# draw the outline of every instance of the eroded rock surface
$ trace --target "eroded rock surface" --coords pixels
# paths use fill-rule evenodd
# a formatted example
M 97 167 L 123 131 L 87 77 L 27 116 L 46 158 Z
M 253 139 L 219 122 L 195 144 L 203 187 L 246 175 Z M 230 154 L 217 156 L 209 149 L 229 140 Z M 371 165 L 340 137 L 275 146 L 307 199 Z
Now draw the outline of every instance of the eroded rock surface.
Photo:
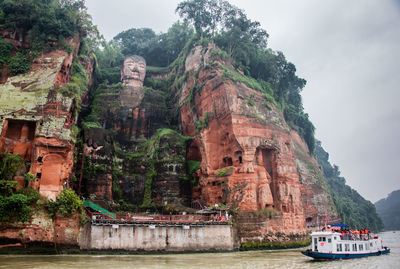
M 222 203 L 231 205 L 243 211 L 252 212 L 265 210 L 277 213 L 275 218 L 265 220 L 263 225 L 253 230 L 258 231 L 255 235 L 243 233 L 242 240 L 272 240 L 279 232 L 288 236 L 299 235 L 301 239 L 306 232 L 306 219 L 329 212 L 334 215 L 335 211 L 325 184 L 315 160 L 311 157 L 307 147 L 297 133 L 289 128 L 279 110 L 265 99 L 262 93 L 250 88 L 242 82 L 235 82 L 224 74 L 226 68 L 240 76 L 240 73 L 222 62 L 213 62 L 213 58 L 199 55 L 210 51 L 204 49 L 199 53 L 200 48 L 195 48 L 186 61 L 187 72 L 199 68 L 197 80 L 189 77 L 180 97 L 181 107 L 181 125 L 185 135 L 194 136 L 194 140 L 190 146 L 188 156 L 190 160 L 202 162 L 197 174 L 200 185 L 197 189 L 197 195 L 208 205 Z M 199 91 L 197 84 L 202 86 Z M 191 94 L 194 98 L 190 99 Z
M 71 79 L 71 67 L 74 59 L 79 49 L 80 42 L 79 35 L 66 41 L 74 48 L 72 54 L 56 49 L 35 59 L 28 73 L 5 78 L 4 84 L 0 84 L 0 151 L 18 154 L 31 164 L 30 171 L 37 179 L 31 186 L 39 190 L 40 194 L 49 198 L 54 199 L 73 176 L 73 154 L 76 132 L 72 131 L 77 121 L 77 103 L 81 101 L 79 96 L 73 96 L 73 94 L 66 94 L 66 85 Z M 92 63 L 89 59 L 86 66 L 88 70 L 92 70 Z

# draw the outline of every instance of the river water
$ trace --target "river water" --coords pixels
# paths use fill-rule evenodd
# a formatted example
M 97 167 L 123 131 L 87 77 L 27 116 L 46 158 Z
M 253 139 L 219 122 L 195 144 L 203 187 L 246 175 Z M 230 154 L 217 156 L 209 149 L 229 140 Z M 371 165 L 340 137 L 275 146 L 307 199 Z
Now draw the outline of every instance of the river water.
M 293 250 L 255 251 L 220 253 L 178 254 L 142 255 L 0 255 L 0 268 L 83 268 L 87 269 L 92 268 L 98 269 L 105 268 L 116 268 L 120 269 L 129 268 L 210 268 L 216 269 L 219 268 L 353 268 L 400 268 L 400 231 L 380 233 L 380 237 L 384 240 L 384 244 L 391 248 L 391 253 L 388 255 L 349 260 L 330 261 L 316 262 L 309 258 L 301 254 L 299 249 Z

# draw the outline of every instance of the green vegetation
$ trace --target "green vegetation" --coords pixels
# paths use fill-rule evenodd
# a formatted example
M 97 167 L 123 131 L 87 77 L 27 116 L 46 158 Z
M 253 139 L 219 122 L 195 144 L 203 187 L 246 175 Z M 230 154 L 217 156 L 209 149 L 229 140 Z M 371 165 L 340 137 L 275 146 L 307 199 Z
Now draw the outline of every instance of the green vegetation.
M 218 177 L 224 177 L 226 175 L 227 171 L 224 167 L 223 169 L 221 169 L 217 172 L 215 176 Z
M 94 128 L 102 128 L 102 125 L 106 123 L 107 119 L 109 119 L 113 114 L 109 112 L 114 112 L 120 107 L 119 100 L 119 93 L 123 86 L 119 81 L 118 83 L 112 84 L 103 83 L 99 85 L 93 95 L 93 97 L 90 114 L 83 119 L 82 126 L 83 129 Z
M 382 199 L 375 203 L 376 209 L 379 216 L 380 216 L 383 221 L 384 226 L 385 230 L 399 230 L 400 228 L 400 190 L 396 190 L 389 194 L 387 198 L 386 199 Z
M 61 93 L 65 96 L 72 97 L 76 97 L 77 100 L 80 100 L 80 98 L 84 92 L 88 91 L 88 86 L 89 82 L 88 77 L 86 73 L 86 71 L 83 66 L 78 60 L 74 59 L 71 69 L 71 81 L 68 83 L 67 88 L 61 88 Z
M 27 222 L 30 218 L 31 208 L 29 205 L 28 197 L 22 194 L 14 194 L 5 197 L 0 195 L 0 222 L 9 222 L 16 219 L 23 222 Z
M 145 142 L 138 144 L 132 152 L 129 148 L 122 151 L 118 143 L 114 144 L 115 151 L 118 152 L 118 158 L 123 158 L 123 162 L 120 167 L 116 162 L 113 171 L 113 199 L 119 202 L 118 210 L 128 210 L 129 208 L 137 210 L 154 210 L 160 207 L 152 200 L 153 192 L 153 182 L 156 177 L 163 176 L 158 173 L 158 167 L 162 167 L 171 162 L 185 164 L 184 158 L 186 150 L 186 142 L 192 138 L 184 136 L 172 129 L 165 128 L 158 129 L 156 134 L 150 139 Z M 118 179 L 127 174 L 127 170 L 129 170 L 132 169 L 129 175 L 144 181 L 144 187 L 143 200 L 140 198 L 132 198 L 137 202 L 142 204 L 132 205 L 131 196 L 123 192 L 123 186 L 119 183 Z M 140 170 L 142 174 L 136 174 L 135 168 Z M 182 176 L 181 179 L 189 179 Z M 121 166 L 126 169 L 121 170 Z M 172 154 L 170 149 L 173 149 Z
M 79 197 L 73 190 L 65 189 L 64 189 L 61 194 L 57 197 L 55 201 L 51 200 L 48 200 L 47 203 L 46 207 L 50 216 L 51 217 L 55 217 L 56 215 L 65 216 L 69 216 L 78 212 L 82 212 L 83 208 L 83 203 L 79 198 Z
M 224 53 L 217 51 L 212 55 L 220 55 L 224 59 L 231 59 L 237 69 L 243 70 L 243 74 L 230 67 L 222 66 L 224 78 L 243 83 L 253 89 L 268 94 L 264 106 L 271 110 L 269 103 L 273 103 L 276 107 L 282 111 L 287 123 L 303 137 L 312 153 L 314 153 L 315 147 L 314 128 L 303 108 L 300 92 L 307 82 L 296 76 L 296 67 L 291 63 L 286 61 L 285 56 L 280 52 L 276 52 L 267 48 L 268 33 L 260 27 L 260 23 L 249 20 L 243 11 L 223 0 L 217 2 L 210 0 L 188 0 L 180 3 L 175 11 L 194 26 L 198 39 L 214 42 Z
M 321 167 L 330 189 L 337 211 L 343 222 L 353 228 L 358 229 L 367 228 L 373 231 L 381 231 L 383 228 L 383 224 L 376 211 L 374 204 L 364 199 L 358 192 L 347 185 L 345 179 L 340 176 L 340 172 L 338 166 L 334 165 L 332 166 L 329 161 L 329 154 L 322 148 L 321 143 L 317 140 L 316 147 L 316 160 Z
M 152 187 L 153 177 L 155 177 L 157 174 L 154 167 L 154 160 L 150 160 L 149 164 L 150 164 L 149 170 L 146 174 L 145 190 L 144 195 L 143 202 L 141 207 L 144 208 L 149 208 L 154 206 L 154 204 L 151 198 L 152 191 Z
M 33 175 L 29 173 L 26 173 L 26 163 L 20 156 L 8 153 L 1 153 L 0 156 L 0 223 L 8 222 L 9 223 L 25 222 L 29 221 L 32 210 L 32 206 L 34 206 L 40 197 L 38 192 L 34 190 L 22 187 L 18 192 L 16 188 L 19 183 L 13 180 L 15 176 L 23 176 L 27 183 L 34 179 Z
M 96 128 L 102 128 L 102 126 L 97 122 L 92 122 L 86 121 L 82 123 L 82 127 L 83 129 Z
M 208 128 L 209 124 L 209 119 L 213 117 L 213 113 L 211 112 L 205 112 L 203 116 L 203 120 L 198 120 L 195 122 L 195 126 L 197 131 L 202 131 L 200 130 L 204 129 Z
M 247 104 L 250 106 L 255 106 L 256 104 L 254 100 L 250 99 L 246 99 Z
M 0 30 L 6 29 L 12 32 L 16 32 L 22 42 L 20 47 L 14 47 L 9 43 L 0 40 L 0 67 L 5 64 L 9 66 L 9 74 L 14 75 L 27 72 L 31 65 L 32 60 L 43 51 L 48 51 L 56 47 L 65 49 L 69 53 L 73 52 L 71 46 L 66 43 L 66 39 L 78 34 L 82 37 L 87 37 L 91 39 L 92 44 L 98 36 L 98 32 L 96 27 L 92 25 L 90 17 L 87 13 L 84 0 L 20 0 L 16 1 L 0 0 Z M 23 43 L 30 41 L 31 49 L 24 49 Z M 10 56 L 12 51 L 16 52 L 14 56 Z
M 113 38 L 121 47 L 122 54 L 126 56 L 134 54 L 139 55 L 145 58 L 148 65 L 153 66 L 167 66 L 175 60 L 193 34 L 193 31 L 187 23 L 176 22 L 168 29 L 167 33 L 156 34 L 153 30 L 146 28 L 137 29 L 133 28 L 122 32 Z
M 199 161 L 188 160 L 187 162 L 186 160 L 187 167 L 187 171 L 190 176 L 194 173 L 199 169 L 200 169 L 201 162 Z
M 16 1 L 0 0 L 0 10 L 2 10 L 2 15 L 0 18 L 0 29 L 8 29 L 12 30 L 21 29 L 22 33 L 21 40 L 26 41 L 29 35 L 35 47 L 39 45 L 43 46 L 45 42 L 64 40 L 69 37 L 73 37 L 78 32 L 82 37 L 91 36 L 98 34 L 96 27 L 92 25 L 90 17 L 87 13 L 84 0 L 18 0 Z
M 6 180 L 13 180 L 14 176 L 18 175 L 16 174 L 22 175 L 25 171 L 26 169 L 25 160 L 20 157 L 19 155 L 6 152 L 0 154 L 0 178 Z
M 244 83 L 248 87 L 260 92 L 264 92 L 266 91 L 258 81 L 251 77 L 245 75 L 241 73 L 235 69 L 231 67 L 223 65 L 219 65 L 223 70 L 223 78 L 225 79 L 229 79 L 236 82 L 240 82 Z
M 3 65 L 8 63 L 10 56 L 10 54 L 13 48 L 13 45 L 9 42 L 4 41 L 3 38 L 0 37 L 0 67 L 4 66 Z
M 311 238 L 309 239 L 304 241 L 296 242 L 298 241 L 280 242 L 259 242 L 245 243 L 241 244 L 240 249 L 240 250 L 244 250 L 265 249 L 279 249 L 298 248 L 307 246 L 311 244 Z
M 31 64 L 31 58 L 27 53 L 26 51 L 20 51 L 14 56 L 9 58 L 8 62 L 9 70 L 9 74 L 14 75 L 22 73 L 25 73 L 29 71 Z

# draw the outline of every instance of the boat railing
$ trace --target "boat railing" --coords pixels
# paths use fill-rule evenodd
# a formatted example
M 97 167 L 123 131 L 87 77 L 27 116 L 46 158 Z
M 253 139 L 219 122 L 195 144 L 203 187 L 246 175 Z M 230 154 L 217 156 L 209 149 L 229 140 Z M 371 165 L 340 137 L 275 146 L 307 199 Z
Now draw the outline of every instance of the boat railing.
M 340 237 L 341 240 L 347 240 L 351 241 L 360 240 L 367 241 L 371 239 L 371 238 L 370 234 L 353 234 L 345 233 L 347 234 L 342 234 Z

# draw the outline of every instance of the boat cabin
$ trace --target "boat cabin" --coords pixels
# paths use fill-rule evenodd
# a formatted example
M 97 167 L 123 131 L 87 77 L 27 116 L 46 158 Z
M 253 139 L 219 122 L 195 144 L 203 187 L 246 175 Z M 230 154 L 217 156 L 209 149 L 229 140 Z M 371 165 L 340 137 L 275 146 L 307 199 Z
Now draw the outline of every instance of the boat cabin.
M 312 251 L 315 252 L 324 253 L 353 254 L 357 253 L 361 254 L 366 253 L 377 251 L 384 249 L 382 242 L 377 236 L 373 238 L 357 239 L 346 238 L 341 234 L 337 232 L 327 231 L 317 232 L 312 233 Z

